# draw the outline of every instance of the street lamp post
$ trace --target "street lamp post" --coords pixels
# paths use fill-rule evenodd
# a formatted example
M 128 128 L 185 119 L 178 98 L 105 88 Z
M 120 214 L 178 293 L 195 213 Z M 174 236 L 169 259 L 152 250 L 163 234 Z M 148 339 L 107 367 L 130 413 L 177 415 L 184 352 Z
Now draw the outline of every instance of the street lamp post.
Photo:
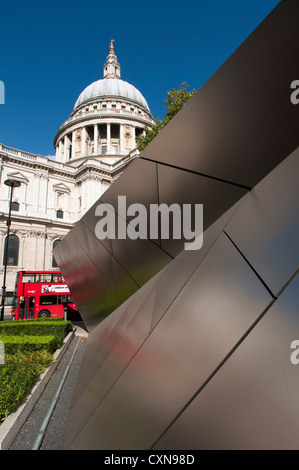
M 8 179 L 4 181 L 4 184 L 10 187 L 9 213 L 7 223 L 6 221 L 7 226 L 7 230 L 6 243 L 4 244 L 5 248 L 4 257 L 4 266 L 3 283 L 1 295 L 1 304 L 0 321 L 3 321 L 4 317 L 4 308 L 6 293 L 6 278 L 7 262 L 8 250 L 9 236 L 11 221 L 11 208 L 13 189 L 14 187 L 18 187 L 22 184 L 18 181 L 13 179 Z

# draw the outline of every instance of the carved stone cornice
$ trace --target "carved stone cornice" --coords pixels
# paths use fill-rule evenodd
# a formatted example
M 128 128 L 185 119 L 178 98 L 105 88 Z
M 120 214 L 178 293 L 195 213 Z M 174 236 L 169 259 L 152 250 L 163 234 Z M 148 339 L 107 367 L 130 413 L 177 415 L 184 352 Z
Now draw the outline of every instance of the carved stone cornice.
M 43 171 L 48 174 L 43 177 L 47 178 L 50 175 L 60 176 L 67 179 L 74 180 L 74 175 L 75 169 L 70 166 L 63 168 L 60 167 L 61 163 L 54 161 L 50 164 L 46 161 L 44 162 L 33 160 L 23 158 L 18 156 L 14 156 L 9 154 L 1 153 L 2 161 L 9 165 L 11 164 L 15 168 L 16 165 L 20 167 L 20 168 L 29 169 L 34 172 Z M 42 175 L 42 173 L 39 174 Z
M 39 230 L 31 229 L 29 230 L 28 230 L 25 236 L 25 237 L 32 238 L 47 238 L 47 235 L 45 230 Z

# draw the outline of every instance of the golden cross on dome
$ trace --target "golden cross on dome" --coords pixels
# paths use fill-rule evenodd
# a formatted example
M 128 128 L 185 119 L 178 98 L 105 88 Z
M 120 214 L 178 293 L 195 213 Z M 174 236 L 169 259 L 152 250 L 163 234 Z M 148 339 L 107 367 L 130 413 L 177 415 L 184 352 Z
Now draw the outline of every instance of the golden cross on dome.
M 113 44 L 115 41 L 113 38 L 110 43 L 110 53 L 114 53 L 114 45 Z

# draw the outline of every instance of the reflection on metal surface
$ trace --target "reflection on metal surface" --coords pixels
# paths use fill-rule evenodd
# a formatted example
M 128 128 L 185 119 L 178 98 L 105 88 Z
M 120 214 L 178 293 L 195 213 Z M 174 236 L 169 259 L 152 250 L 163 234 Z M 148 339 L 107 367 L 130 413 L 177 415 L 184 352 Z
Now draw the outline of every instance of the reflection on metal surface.
M 168 424 L 172 417 L 178 413 L 185 403 L 207 379 L 221 361 L 269 304 L 273 300 L 242 258 L 223 234 L 199 266 L 177 298 L 169 307 L 150 333 L 143 329 L 151 325 L 156 296 L 152 293 L 149 303 L 144 293 L 145 301 L 115 347 L 110 351 L 108 368 L 103 366 L 97 370 L 95 381 L 88 385 L 78 402 L 77 409 L 88 408 L 89 413 L 85 413 L 84 427 L 69 448 L 83 449 L 87 446 L 91 449 L 97 448 L 97 442 L 101 442 L 101 448 L 110 449 L 117 437 L 117 448 L 150 448 Z M 118 374 L 108 395 L 101 396 L 100 390 L 105 386 L 105 382 L 118 364 Z M 92 396 L 96 396 L 94 409 L 90 410 Z M 168 277 L 168 282 L 164 279 L 166 290 L 172 280 Z M 231 271 L 227 274 L 227 266 L 231 266 Z M 118 416 L 117 420 L 111 420 L 112 416 Z M 90 398 L 86 400 L 86 393 Z
M 213 179 L 206 178 L 192 173 L 169 167 L 162 165 L 158 165 L 158 176 L 159 198 L 159 203 L 165 203 L 169 206 L 174 203 L 178 204 L 182 207 L 185 204 L 193 205 L 199 202 L 203 203 L 203 210 L 204 230 L 206 229 L 237 201 L 249 191 L 242 188 Z M 183 250 L 184 244 L 182 240 L 177 240 L 170 236 L 169 240 L 161 240 L 161 247 L 173 256 L 177 255 Z
M 298 222 L 299 192 L 298 176 L 299 168 L 299 148 L 298 148 L 269 175 L 256 186 L 248 196 L 243 206 L 225 230 L 242 252 L 246 258 L 276 296 L 299 266 L 299 226 Z
M 281 3 L 258 28 L 173 119 L 101 198 L 100 203 L 115 205 L 118 195 L 127 195 L 128 204 L 193 203 L 204 204 L 204 240 L 202 250 L 187 252 L 180 240 L 98 240 L 95 235 L 95 204 L 56 248 L 55 256 L 90 333 L 63 441 L 63 449 L 133 449 L 298 448 L 298 368 L 290 360 L 290 346 L 298 330 L 298 278 L 294 274 L 298 268 L 298 153 L 299 135 L 297 111 L 288 96 L 290 82 L 296 78 L 296 63 L 289 51 L 299 40 L 299 2 L 288 0 Z
M 298 449 L 298 410 L 297 391 L 299 387 L 299 377 L 298 370 L 290 360 L 291 351 L 290 345 L 299 330 L 299 317 L 298 313 L 299 297 L 299 276 L 297 275 L 262 319 L 220 370 L 191 403 L 154 447 L 158 449 L 281 449 Z

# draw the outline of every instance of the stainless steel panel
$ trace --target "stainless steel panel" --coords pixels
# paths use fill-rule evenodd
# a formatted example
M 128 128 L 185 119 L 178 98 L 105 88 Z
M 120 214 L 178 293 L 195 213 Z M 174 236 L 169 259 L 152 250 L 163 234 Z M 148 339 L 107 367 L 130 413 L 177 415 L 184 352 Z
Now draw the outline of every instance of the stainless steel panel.
M 138 290 L 140 286 L 137 283 L 123 268 L 117 261 L 112 258 L 112 266 L 116 289 L 115 292 L 121 303 L 125 301 Z
M 153 276 L 172 260 L 172 257 L 162 250 L 154 243 L 147 239 L 142 239 L 132 240 L 129 238 L 124 239 L 118 239 L 112 240 L 112 248 L 114 257 L 125 270 L 140 287 L 147 282 Z
M 95 214 L 96 206 L 102 202 L 98 201 L 87 211 L 87 212 L 82 218 L 80 221 L 91 233 L 95 234 L 95 230 L 97 222 L 99 221 L 99 216 L 98 218 Z M 107 239 L 102 239 L 101 242 L 108 251 L 112 254 L 112 244 L 110 238 L 105 238 Z
M 240 187 L 197 175 L 189 172 L 176 169 L 163 165 L 158 165 L 159 204 L 165 203 L 169 206 L 172 204 L 179 204 L 183 213 L 183 204 L 190 204 L 192 208 L 192 212 L 194 215 L 194 204 L 203 204 L 203 226 L 205 230 L 238 200 L 245 195 L 248 191 Z M 167 252 L 174 256 L 184 249 L 185 240 L 173 239 L 172 226 L 170 228 L 170 239 L 161 240 L 161 247 Z
M 70 448 L 93 449 L 136 449 L 149 448 L 161 434 L 167 425 L 189 398 L 208 377 L 270 302 L 271 297 L 255 276 L 241 256 L 224 235 L 214 245 L 180 294 L 159 322 L 141 348 L 77 436 Z
M 138 310 L 139 302 L 139 290 L 134 296 L 122 304 L 113 312 L 102 321 L 98 327 L 93 329 L 89 335 L 88 340 L 88 348 L 86 348 L 80 372 L 80 378 L 77 383 L 73 402 L 75 403 L 93 378 L 97 371 L 102 365 L 127 327 Z M 71 425 L 69 429 L 73 429 Z
M 105 305 L 105 309 L 100 311 L 102 316 L 104 312 L 109 315 L 116 307 L 116 298 L 119 300 L 118 305 L 125 300 L 137 290 L 139 286 L 131 276 L 111 254 L 81 220 L 73 229 L 69 238 L 69 242 L 73 244 L 73 250 L 77 258 L 79 255 L 85 259 L 82 268 L 80 289 L 80 303 L 82 303 L 82 292 L 86 293 L 85 301 L 91 303 L 90 298 L 95 299 L 98 294 L 97 300 L 92 301 L 94 303 Z M 95 278 L 96 280 L 101 275 L 103 282 L 97 287 L 91 277 L 86 274 L 90 271 L 94 274 L 96 269 L 98 272 Z M 159 257 L 158 247 L 154 247 L 155 256 Z M 146 276 L 145 266 L 142 266 L 142 276 Z M 111 289 L 114 295 L 111 296 L 106 293 Z M 78 298 L 79 294 L 74 291 L 74 298 Z M 135 252 L 130 259 L 130 261 L 134 260 Z M 167 257 L 162 253 L 163 261 Z M 110 297 L 112 302 L 111 306 L 109 306 L 109 301 Z M 77 243 L 73 242 L 75 236 Z M 86 318 L 86 324 L 90 323 Z M 151 270 L 148 277 L 151 277 Z M 104 281 L 105 287 L 103 286 Z
M 197 268 L 212 248 L 214 244 L 220 236 L 223 230 L 242 202 L 243 201 L 239 201 L 210 227 L 203 233 L 203 245 L 200 250 L 192 251 L 183 251 L 170 263 L 164 268 L 160 272 L 155 278 L 157 279 L 156 294 L 156 300 L 153 315 L 153 327 L 161 316 L 161 312 L 165 312 L 174 301 L 188 282 L 191 277 Z
M 65 275 L 65 279 L 69 287 L 75 301 L 79 308 L 82 317 L 89 331 L 100 321 L 112 311 L 120 305 L 120 301 L 115 294 L 115 288 L 113 284 L 109 285 L 107 281 L 104 277 L 97 269 L 80 244 L 72 231 L 67 236 L 71 249 L 71 253 L 73 260 L 71 263 L 71 268 Z
M 135 292 L 139 287 L 138 285 L 128 274 L 114 258 L 108 250 L 103 246 L 101 242 L 82 221 L 75 226 L 72 232 L 80 241 L 80 243 L 84 250 L 95 266 L 96 268 L 111 287 L 115 293 L 118 299 L 122 302 Z M 111 252 L 112 250 L 112 242 L 111 244 Z
M 299 266 L 299 188 L 298 184 L 299 164 L 299 147 L 283 162 L 256 186 L 248 196 L 238 212 L 233 218 L 226 229 L 228 234 L 274 294 L 277 295 L 284 285 Z
M 125 220 L 130 221 L 132 217 L 126 217 L 126 214 L 118 213 L 118 196 L 126 196 L 126 208 L 132 204 L 137 203 L 144 205 L 148 210 L 149 204 L 158 203 L 157 182 L 156 164 L 151 162 L 143 161 L 136 158 L 124 172 L 108 189 L 92 207 L 88 211 L 81 219 L 94 234 L 96 225 L 100 218 L 94 214 L 97 206 L 104 203 L 112 205 L 116 214 L 122 216 Z M 112 252 L 111 240 L 105 239 L 101 241 L 110 252 Z M 115 217 L 117 229 L 118 217 Z
M 100 202 L 112 205 L 117 215 L 116 220 L 116 234 L 118 229 L 118 217 L 120 216 L 129 223 L 134 217 L 122 213 L 119 209 L 118 203 L 119 201 L 118 196 L 126 196 L 126 205 L 125 209 L 128 209 L 130 205 L 138 203 L 145 207 L 146 211 L 146 218 L 147 228 L 142 233 L 149 239 L 150 216 L 150 204 L 158 204 L 158 195 L 157 172 L 156 164 L 152 162 L 148 162 L 144 160 L 136 159 L 114 184 L 100 197 Z M 153 240 L 153 243 L 160 246 L 160 240 Z
M 88 347 L 85 351 L 82 364 L 80 371 L 80 379 L 77 384 L 76 393 L 78 398 L 103 362 L 109 353 L 111 348 L 113 348 L 118 339 L 117 332 L 121 332 L 126 319 L 126 310 L 125 303 L 121 304 L 112 314 L 107 316 L 100 324 L 100 328 L 95 328 L 89 333 L 88 340 Z
M 298 146 L 299 124 L 297 109 L 290 101 L 290 84 L 298 75 L 297 65 L 292 53 L 293 45 L 299 42 L 299 3 L 295 0 L 290 0 L 279 4 L 267 18 L 244 42 L 142 152 L 140 157 L 150 159 L 252 187 Z
M 76 226 L 72 229 L 72 233 L 76 238 L 79 243 L 81 248 L 89 259 L 92 264 L 93 264 L 103 277 L 114 292 L 116 291 L 116 289 L 112 265 L 112 259 L 111 254 L 105 247 L 87 227 L 81 221 L 75 225 Z
M 299 449 L 298 393 L 299 385 L 298 365 L 291 363 L 291 354 L 296 351 L 290 347 L 293 340 L 298 340 L 299 322 L 298 308 L 299 302 L 299 277 L 298 274 L 262 319 L 223 366 L 158 442 L 154 449 L 259 449 L 270 450 Z
M 58 244 L 54 251 L 54 255 L 57 262 L 60 268 L 63 268 L 63 275 L 66 277 L 69 273 L 74 271 L 75 269 L 77 259 L 76 257 L 76 253 L 73 253 L 71 243 L 73 239 L 71 232 L 63 239 L 61 243 Z M 69 279 L 69 282 L 73 283 L 73 279 Z M 65 241 L 67 237 L 67 242 Z
M 62 241 L 60 249 L 57 253 L 57 259 L 76 302 L 81 306 L 80 313 L 88 328 L 94 327 L 98 311 L 98 321 L 102 320 L 104 315 L 110 314 L 119 304 L 135 292 L 138 287 L 146 282 L 169 262 L 173 259 L 152 242 L 146 239 L 132 240 L 128 238 L 124 240 L 109 240 L 109 250 L 92 234 L 93 226 L 87 228 L 82 219 L 75 227 Z M 87 217 L 93 217 L 92 209 Z M 99 280 L 99 286 L 96 286 L 97 275 Z M 99 272 L 96 276 L 94 272 L 95 268 Z M 89 272 L 93 273 L 93 277 L 88 276 Z M 79 246 L 79 239 L 82 244 Z M 91 307 L 92 311 L 88 312 Z
M 138 203 L 143 204 L 146 208 L 151 203 L 158 203 L 157 181 L 156 164 L 153 162 L 149 162 L 138 158 L 134 160 L 124 172 L 108 189 L 100 198 L 101 202 L 112 204 L 116 211 L 118 203 L 118 196 L 126 195 L 127 200 L 127 205 Z
M 140 289 L 133 297 L 123 304 L 92 332 L 89 338 L 89 342 L 81 369 L 79 383 L 84 383 L 84 389 L 82 386 L 77 390 L 68 421 L 63 445 L 68 447 L 97 408 L 123 371 L 146 339 L 151 329 L 156 295 L 156 281 L 153 279 Z
M 163 267 L 172 260 L 172 257 L 162 250 L 154 243 L 146 238 L 139 238 L 135 240 L 132 239 L 128 236 L 124 239 L 115 238 L 110 240 L 111 246 L 111 253 L 114 259 L 134 281 L 136 283 L 140 286 L 146 282 Z M 115 212 L 110 209 L 108 205 L 106 207 L 106 211 L 114 216 Z M 96 263 L 100 266 L 101 262 L 101 255 Z M 125 227 L 128 227 L 127 222 Z
M 103 373 L 101 367 L 104 361 L 111 352 L 113 358 L 113 350 L 117 343 L 122 342 L 122 334 L 126 329 L 130 331 L 134 317 L 139 312 L 143 317 L 146 313 L 143 305 L 141 309 L 142 302 L 151 303 L 151 314 L 149 333 L 156 325 L 162 316 L 173 302 L 215 242 L 230 219 L 242 202 L 239 202 L 205 232 L 203 248 L 195 253 L 183 252 L 164 268 L 134 295 L 124 303 L 106 319 L 90 334 L 88 347 L 85 355 L 78 382 L 78 387 L 73 406 L 74 410 L 70 416 L 68 425 L 67 442 L 71 442 L 77 432 L 78 423 L 84 423 L 92 410 L 92 402 L 99 403 L 100 397 L 96 391 L 99 383 L 102 391 L 107 383 L 106 374 L 102 379 Z M 86 400 L 86 393 L 90 389 L 91 399 Z M 82 402 L 77 402 L 82 393 Z M 117 349 L 121 348 L 118 343 Z M 108 377 L 112 378 L 110 373 Z
M 62 270 L 65 279 L 72 293 L 75 290 L 78 278 L 78 276 L 74 276 L 75 273 L 80 270 L 76 269 L 80 266 L 77 256 L 77 252 L 73 252 L 72 245 L 71 245 L 74 240 L 73 234 L 69 233 L 68 238 L 69 243 L 62 242 L 56 247 L 55 252 L 55 257 L 57 262 Z

